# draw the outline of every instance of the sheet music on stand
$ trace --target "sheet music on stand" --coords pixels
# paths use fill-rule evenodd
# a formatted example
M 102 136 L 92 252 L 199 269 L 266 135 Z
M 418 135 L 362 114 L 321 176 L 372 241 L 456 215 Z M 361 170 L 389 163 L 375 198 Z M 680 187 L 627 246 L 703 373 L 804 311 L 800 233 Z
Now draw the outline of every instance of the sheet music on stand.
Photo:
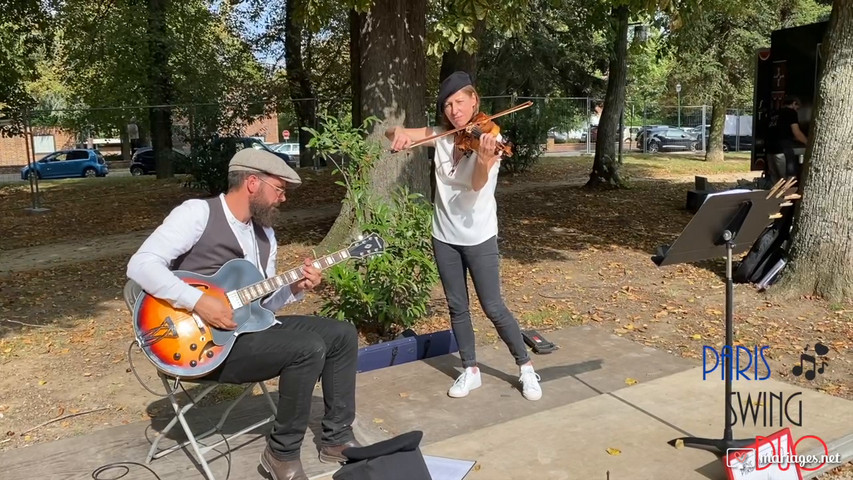
M 709 193 L 704 199 L 703 203 L 707 201 L 711 197 L 730 194 L 744 193 L 754 191 L 751 189 L 736 188 L 738 189 L 734 189 L 716 192 Z

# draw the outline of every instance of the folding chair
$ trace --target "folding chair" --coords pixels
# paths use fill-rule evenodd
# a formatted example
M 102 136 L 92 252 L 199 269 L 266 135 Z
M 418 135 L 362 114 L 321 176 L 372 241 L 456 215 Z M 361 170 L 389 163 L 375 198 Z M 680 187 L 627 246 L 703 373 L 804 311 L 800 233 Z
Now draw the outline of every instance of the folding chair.
M 247 384 L 239 396 L 232 400 L 218 421 L 211 429 L 195 435 L 186 419 L 187 412 L 206 396 L 217 388 L 226 384 L 202 379 L 182 380 L 157 372 L 160 378 L 175 415 L 163 430 L 158 432 L 152 443 L 146 458 L 147 463 L 190 445 L 199 464 L 208 480 L 215 480 L 205 456 L 209 451 L 242 435 L 274 421 L 277 411 L 277 407 L 264 383 L 258 382 Z M 271 411 L 271 416 L 256 422 L 234 433 L 227 435 L 220 433 L 229 415 L 239 402 L 252 393 L 256 384 L 260 387 Z M 159 443 L 179 422 L 188 440 L 167 448 L 159 448 Z M 137 297 L 143 290 L 134 281 L 128 281 L 123 292 L 127 306 L 132 311 Z M 201 385 L 201 391 L 194 395 L 180 387 L 181 382 Z M 186 392 L 189 402 L 182 407 L 178 401 L 178 395 L 181 390 Z M 204 443 L 203 440 L 217 433 L 220 440 L 214 443 Z

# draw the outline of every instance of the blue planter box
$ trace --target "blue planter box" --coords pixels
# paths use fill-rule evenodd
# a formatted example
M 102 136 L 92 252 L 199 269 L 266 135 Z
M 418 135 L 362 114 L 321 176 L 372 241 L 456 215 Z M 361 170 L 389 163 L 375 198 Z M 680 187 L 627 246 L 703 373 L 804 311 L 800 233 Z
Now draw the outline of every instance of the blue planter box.
M 452 331 L 448 330 L 422 335 L 416 335 L 410 330 L 406 330 L 399 338 L 385 342 L 360 348 L 358 353 L 357 372 L 360 373 L 410 362 L 457 352 L 458 346 Z

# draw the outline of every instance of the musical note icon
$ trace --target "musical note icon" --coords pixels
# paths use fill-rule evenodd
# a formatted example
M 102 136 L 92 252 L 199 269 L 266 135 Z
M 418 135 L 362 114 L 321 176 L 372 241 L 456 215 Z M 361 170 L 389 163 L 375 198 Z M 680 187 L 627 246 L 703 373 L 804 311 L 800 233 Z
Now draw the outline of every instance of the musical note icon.
M 829 347 L 826 346 L 819 342 L 815 344 L 815 351 L 818 356 L 823 356 L 827 355 L 829 351 Z
M 802 375 L 804 371 L 803 362 L 804 360 L 811 363 L 811 369 L 805 372 L 805 378 L 808 380 L 813 380 L 816 375 L 815 371 L 816 365 L 816 361 L 814 356 L 806 354 L 801 354 L 800 361 L 800 365 L 793 367 L 792 371 L 793 375 L 798 376 Z
M 825 361 L 827 360 L 821 359 L 821 366 L 818 368 L 817 373 L 822 374 L 824 373 L 825 369 L 824 367 L 829 364 L 828 363 L 828 362 Z

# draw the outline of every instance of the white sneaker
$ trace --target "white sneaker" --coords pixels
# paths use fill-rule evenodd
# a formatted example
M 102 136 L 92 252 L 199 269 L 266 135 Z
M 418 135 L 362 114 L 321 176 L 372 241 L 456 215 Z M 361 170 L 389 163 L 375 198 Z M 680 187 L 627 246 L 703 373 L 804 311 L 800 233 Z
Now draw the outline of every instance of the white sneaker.
M 539 382 L 541 380 L 540 376 L 536 373 L 531 365 L 525 365 L 520 367 L 520 377 L 519 379 L 522 385 L 522 393 L 525 398 L 532 401 L 539 400 L 542 396 L 542 391 Z
M 481 386 L 481 376 L 478 368 L 475 372 L 473 367 L 468 367 L 463 372 L 456 380 L 449 390 L 448 395 L 454 398 L 459 398 L 467 396 L 471 390 L 475 389 Z

